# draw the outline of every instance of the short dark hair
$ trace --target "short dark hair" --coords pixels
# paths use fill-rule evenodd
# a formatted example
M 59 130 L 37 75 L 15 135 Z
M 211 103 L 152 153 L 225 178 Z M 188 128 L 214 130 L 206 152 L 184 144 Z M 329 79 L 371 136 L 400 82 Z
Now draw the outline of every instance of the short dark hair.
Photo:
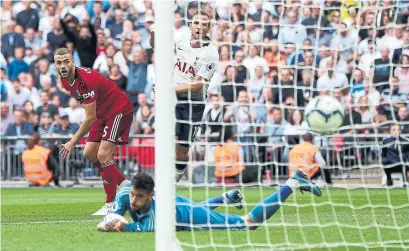
M 45 93 L 49 96 L 47 97 L 50 97 L 50 93 L 46 90 L 42 90 L 40 93 L 40 94 Z
M 59 47 L 56 51 L 55 49 L 54 56 L 57 55 L 63 55 L 70 54 L 72 55 L 71 51 L 64 47 L 60 48 Z
M 308 142 L 312 142 L 314 138 L 314 137 L 311 133 L 307 132 L 309 133 L 304 134 L 302 137 L 303 140 Z
M 205 16 L 211 21 L 212 18 L 211 17 L 210 13 L 209 13 L 205 11 L 199 11 L 195 12 L 192 16 L 192 18 L 197 15 L 201 15 Z M 209 25 L 211 24 L 210 22 Z
M 139 172 L 133 178 L 131 183 L 131 187 L 135 189 L 141 189 L 145 190 L 146 193 L 152 193 L 154 190 L 155 184 L 153 178 L 147 174 Z

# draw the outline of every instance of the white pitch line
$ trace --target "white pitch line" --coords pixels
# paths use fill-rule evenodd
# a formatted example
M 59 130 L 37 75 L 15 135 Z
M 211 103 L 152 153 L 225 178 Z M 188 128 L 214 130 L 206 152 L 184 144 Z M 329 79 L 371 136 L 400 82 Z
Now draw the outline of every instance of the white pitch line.
M 1 223 L 1 225 L 21 225 L 38 224 L 50 224 L 67 223 L 72 223 L 89 222 L 98 222 L 101 220 L 62 220 L 60 221 L 45 221 L 27 222 L 17 222 L 5 223 Z

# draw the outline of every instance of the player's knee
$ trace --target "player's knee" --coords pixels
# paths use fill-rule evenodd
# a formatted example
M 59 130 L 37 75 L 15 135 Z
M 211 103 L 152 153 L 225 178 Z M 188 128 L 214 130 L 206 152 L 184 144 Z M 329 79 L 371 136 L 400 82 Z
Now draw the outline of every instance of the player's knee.
M 98 153 L 97 154 L 97 158 L 100 163 L 104 163 L 110 161 L 112 158 L 112 153 L 106 149 L 99 149 Z
M 91 160 L 91 161 L 96 159 L 97 158 L 97 154 L 95 154 L 95 151 L 91 149 L 87 148 L 85 148 L 83 152 L 84 157 L 89 160 Z

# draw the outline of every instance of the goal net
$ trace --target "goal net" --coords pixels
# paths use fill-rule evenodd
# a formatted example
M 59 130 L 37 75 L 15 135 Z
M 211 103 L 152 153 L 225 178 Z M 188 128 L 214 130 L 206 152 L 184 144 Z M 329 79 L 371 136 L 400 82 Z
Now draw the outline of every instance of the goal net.
M 235 228 L 235 223 L 228 221 L 213 226 L 210 212 L 205 223 L 199 226 L 195 225 L 195 213 L 190 213 L 190 231 L 177 232 L 176 236 L 182 249 L 188 250 L 409 250 L 409 192 L 407 188 L 409 165 L 409 15 L 409 1 L 397 0 L 334 1 L 314 0 L 248 1 L 220 0 L 214 1 L 174 1 L 174 40 L 189 34 L 193 15 L 198 11 L 205 11 L 211 15 L 211 27 L 208 36 L 220 55 L 208 87 L 205 101 L 176 101 L 178 105 L 187 103 L 190 107 L 188 119 L 175 117 L 177 122 L 191 125 L 189 134 L 194 144 L 190 149 L 187 173 L 177 185 L 176 194 L 188 198 L 191 208 L 197 208 L 202 201 L 217 212 L 229 215 L 248 215 L 259 202 L 277 192 L 281 195 L 282 189 L 291 175 L 289 165 L 292 161 L 290 151 L 305 141 L 301 138 L 307 132 L 304 117 L 304 110 L 309 101 L 320 95 L 332 95 L 343 105 L 345 116 L 343 126 L 332 135 L 314 135 L 313 143 L 304 150 L 316 149 L 308 161 L 316 164 L 313 172 L 311 165 L 302 167 L 323 192 L 320 198 L 311 193 L 294 190 L 285 201 L 279 199 L 275 203 L 280 206 L 270 218 L 271 203 L 262 202 L 262 218 L 268 218 L 254 230 Z M 243 208 L 239 210 L 228 192 L 236 188 L 241 190 Z M 202 121 L 192 120 L 194 106 L 205 105 Z M 224 198 L 211 206 L 208 200 L 222 194 Z M 162 195 L 167 193 L 164 185 L 155 192 Z M 199 133 L 192 132 L 196 124 L 201 124 Z M 170 37 L 158 43 L 170 43 Z M 155 26 L 160 17 L 155 13 Z M 167 125 L 158 124 L 156 130 Z M 321 155 L 323 160 L 317 160 L 316 155 Z M 155 51 L 157 62 L 161 59 Z M 157 66 L 156 75 L 161 74 Z

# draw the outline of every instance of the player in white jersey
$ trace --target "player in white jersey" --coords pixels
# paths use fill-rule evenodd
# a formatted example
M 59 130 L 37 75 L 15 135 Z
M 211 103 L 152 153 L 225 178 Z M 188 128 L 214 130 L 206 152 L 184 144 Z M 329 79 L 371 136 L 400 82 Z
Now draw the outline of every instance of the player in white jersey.
M 199 129 L 205 106 L 204 102 L 207 95 L 207 88 L 212 77 L 216 69 L 219 58 L 218 51 L 208 36 L 211 29 L 211 18 L 209 14 L 203 11 L 195 14 L 190 25 L 190 34 L 176 39 L 175 45 L 176 57 L 173 80 L 175 85 L 175 91 L 177 96 L 178 102 L 176 106 L 176 170 L 176 181 L 178 182 L 186 169 L 190 145 L 194 140 L 196 134 Z M 154 33 L 151 29 L 150 42 L 152 49 L 154 46 Z

